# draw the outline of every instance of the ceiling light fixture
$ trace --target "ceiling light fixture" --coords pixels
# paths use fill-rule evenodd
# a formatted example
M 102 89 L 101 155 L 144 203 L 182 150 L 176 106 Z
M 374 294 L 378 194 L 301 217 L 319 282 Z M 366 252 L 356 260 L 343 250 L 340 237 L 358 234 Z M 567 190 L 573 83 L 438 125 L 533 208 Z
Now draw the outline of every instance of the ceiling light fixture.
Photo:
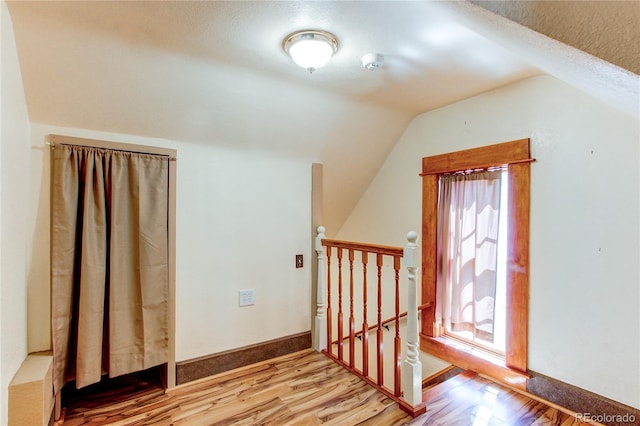
M 332 34 L 328 32 L 319 30 L 305 30 L 295 32 L 287 36 L 283 41 L 283 48 L 291 57 L 294 62 L 311 73 L 327 64 L 332 56 L 338 50 L 338 39 Z

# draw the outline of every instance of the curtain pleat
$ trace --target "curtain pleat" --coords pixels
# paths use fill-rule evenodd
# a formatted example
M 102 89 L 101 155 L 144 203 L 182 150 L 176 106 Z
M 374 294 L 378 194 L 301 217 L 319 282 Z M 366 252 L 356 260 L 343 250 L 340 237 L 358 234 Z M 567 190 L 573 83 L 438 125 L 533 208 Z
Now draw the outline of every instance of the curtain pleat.
M 168 195 L 168 159 L 164 157 L 87 147 L 59 145 L 53 150 L 52 221 L 52 335 L 54 358 L 54 386 L 57 393 L 66 381 L 75 379 L 78 388 L 98 382 L 103 374 L 113 377 L 148 368 L 168 361 L 168 227 L 167 223 Z
M 77 228 L 80 232 L 81 244 L 76 255 L 80 264 L 77 278 L 79 279 L 78 297 L 76 367 L 76 386 L 81 387 L 100 381 L 102 373 L 102 348 L 105 288 L 107 277 L 107 218 L 104 169 L 102 161 L 94 155 L 86 155 L 80 163 L 83 177 L 84 187 L 80 200 L 82 216 Z
M 438 292 L 441 301 L 436 313 L 449 331 L 471 331 L 477 337 L 487 341 L 493 341 L 497 263 L 497 247 L 500 200 L 501 170 L 474 173 L 446 175 L 441 178 L 439 201 L 439 216 L 438 220 L 439 232 L 440 279 Z

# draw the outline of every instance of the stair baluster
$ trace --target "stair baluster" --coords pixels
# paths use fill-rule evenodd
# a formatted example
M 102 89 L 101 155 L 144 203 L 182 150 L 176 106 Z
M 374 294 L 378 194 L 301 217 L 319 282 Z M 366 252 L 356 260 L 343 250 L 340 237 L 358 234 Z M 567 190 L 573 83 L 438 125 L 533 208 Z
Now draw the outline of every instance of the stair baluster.
M 362 336 L 362 372 L 363 376 L 368 377 L 368 344 L 369 331 L 367 317 L 367 277 L 368 251 L 362 251 L 363 277 L 363 313 Z M 381 329 L 379 334 L 382 332 Z
M 354 250 L 349 248 L 348 252 L 349 256 L 348 255 L 350 270 L 349 286 L 350 290 L 349 294 L 350 298 L 350 302 L 349 331 L 349 366 L 353 369 L 355 369 L 355 328 L 354 305 L 354 277 L 353 272 L 354 268 L 353 264 L 354 260 Z
M 315 326 L 314 343 L 313 348 L 317 351 L 321 351 L 330 346 L 330 341 L 327 343 L 327 330 L 325 302 L 326 298 L 325 289 L 325 250 L 322 241 L 325 237 L 325 229 L 322 225 L 317 228 L 317 236 L 315 242 L 315 248 L 317 255 L 318 268 L 317 269 L 317 310 L 315 318 Z
M 316 320 L 316 339 L 313 346 L 396 401 L 404 411 L 415 416 L 425 411 L 421 389 L 421 365 L 418 356 L 418 316 L 416 270 L 417 233 L 412 232 L 407 235 L 408 241 L 406 248 L 325 239 L 324 228 L 319 227 L 316 239 L 316 250 L 318 254 L 318 296 Z M 369 326 L 368 321 L 368 266 L 370 253 L 375 255 L 377 271 L 377 300 L 375 325 Z M 393 349 L 393 390 L 384 385 L 384 333 L 391 325 L 395 326 Z M 384 256 L 391 256 L 394 275 L 394 286 L 386 291 L 393 291 L 395 301 L 383 302 L 384 286 L 383 280 Z M 400 278 L 401 258 L 408 272 L 408 311 L 400 313 Z M 369 333 L 374 329 L 376 333 L 376 368 L 369 377 Z M 407 346 L 405 360 L 401 359 L 402 350 L 400 332 L 400 320 L 407 316 Z M 349 292 L 347 333 L 345 337 L 343 314 L 343 291 Z M 332 295 L 332 252 L 336 252 L 337 262 L 333 267 L 337 269 L 337 294 Z M 343 256 L 346 249 L 349 263 L 348 290 L 343 285 Z M 333 339 L 332 297 L 337 299 L 337 339 Z M 354 278 L 354 263 L 356 252 L 360 253 L 362 264 L 357 265 L 358 275 Z M 384 309 L 394 309 L 394 316 L 385 320 L 381 319 Z M 354 322 L 362 314 L 362 328 L 356 331 Z M 348 340 L 349 359 L 345 361 L 344 340 Z M 354 306 L 356 295 L 362 294 L 362 305 Z M 355 346 L 355 338 L 361 339 L 362 346 Z M 387 285 L 391 285 L 391 280 L 387 279 Z M 321 284 L 326 279 L 326 287 Z
M 400 257 L 394 257 L 394 264 L 395 288 L 395 325 L 394 348 L 394 396 L 401 397 L 401 349 L 400 326 L 399 322 L 400 318 Z
M 376 334 L 377 362 L 377 381 L 379 386 L 384 386 L 384 376 L 383 371 L 384 361 L 383 338 L 384 334 L 382 330 L 383 325 L 382 322 L 382 277 L 383 255 L 379 253 L 376 255 L 377 277 L 377 330 Z
M 338 305 L 339 309 L 338 314 L 338 359 L 343 362 L 344 356 L 344 333 L 343 335 L 344 325 L 343 316 L 344 316 L 342 308 L 343 304 L 342 298 L 343 292 L 342 264 L 343 254 L 343 249 L 339 247 L 337 248 L 338 254 Z
M 416 282 L 417 260 L 417 233 L 412 231 L 407 234 L 408 242 L 404 249 L 403 262 L 407 269 L 408 275 L 407 324 L 407 346 L 405 358 L 402 368 L 403 398 L 412 406 L 416 407 L 422 404 L 422 366 L 419 357 L 418 320 L 417 286 Z

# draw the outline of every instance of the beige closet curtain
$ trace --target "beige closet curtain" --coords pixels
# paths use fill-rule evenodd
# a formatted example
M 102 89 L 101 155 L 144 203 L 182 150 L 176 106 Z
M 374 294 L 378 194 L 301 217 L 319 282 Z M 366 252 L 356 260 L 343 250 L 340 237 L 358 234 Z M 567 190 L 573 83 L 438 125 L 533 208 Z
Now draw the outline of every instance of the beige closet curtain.
M 441 176 L 440 182 L 438 230 L 441 261 L 441 271 L 438 291 L 441 305 L 438 310 L 441 315 L 445 328 L 450 331 L 471 331 L 477 338 L 493 342 L 497 264 L 497 247 L 499 219 L 501 180 L 502 171 L 487 171 L 464 174 L 456 174 Z
M 67 381 L 75 379 L 77 388 L 98 382 L 103 374 L 113 377 L 165 363 L 168 358 L 168 157 L 96 148 L 57 144 L 53 150 L 51 259 L 52 265 L 52 333 L 54 364 L 54 385 L 56 394 Z

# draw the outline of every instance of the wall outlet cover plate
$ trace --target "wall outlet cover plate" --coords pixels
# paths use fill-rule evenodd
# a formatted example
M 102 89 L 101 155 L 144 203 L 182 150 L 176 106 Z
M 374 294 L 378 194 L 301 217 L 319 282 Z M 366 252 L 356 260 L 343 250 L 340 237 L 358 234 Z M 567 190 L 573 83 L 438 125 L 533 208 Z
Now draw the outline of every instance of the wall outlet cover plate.
M 240 307 L 254 305 L 255 303 L 255 289 L 242 289 L 244 290 L 239 290 L 239 305 Z

